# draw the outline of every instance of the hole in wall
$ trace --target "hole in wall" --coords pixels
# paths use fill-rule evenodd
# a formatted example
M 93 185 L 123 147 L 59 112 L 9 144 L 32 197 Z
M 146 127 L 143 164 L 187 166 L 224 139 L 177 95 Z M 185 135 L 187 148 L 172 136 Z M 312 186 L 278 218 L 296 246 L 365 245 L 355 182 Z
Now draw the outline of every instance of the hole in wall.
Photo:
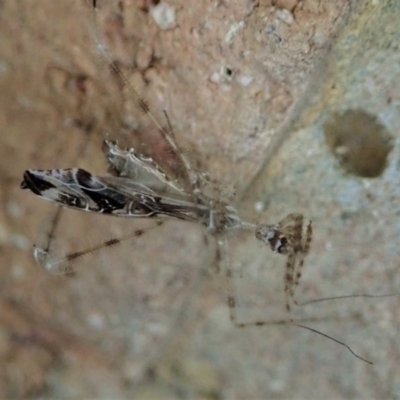
M 393 141 L 390 134 L 382 123 L 375 116 L 360 110 L 347 110 L 342 113 L 333 113 L 325 122 L 323 128 L 326 142 L 332 153 L 339 162 L 344 171 L 359 177 L 372 178 L 380 176 L 386 168 L 388 156 L 393 147 Z

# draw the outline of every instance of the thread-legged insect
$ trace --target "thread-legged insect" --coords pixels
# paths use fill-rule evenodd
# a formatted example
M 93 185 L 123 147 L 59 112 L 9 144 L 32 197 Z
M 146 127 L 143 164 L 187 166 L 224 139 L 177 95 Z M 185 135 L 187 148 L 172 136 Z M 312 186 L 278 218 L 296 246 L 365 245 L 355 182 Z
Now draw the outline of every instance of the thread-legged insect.
M 211 197 L 203 191 L 203 177 L 190 164 L 177 144 L 168 120 L 166 129 L 151 113 L 148 106 L 131 86 L 125 81 L 135 99 L 138 107 L 157 130 L 160 136 L 167 144 L 174 160 L 171 169 L 179 169 L 179 177 L 173 177 L 156 161 L 132 148 L 122 148 L 115 142 L 109 140 L 104 142 L 105 154 L 116 175 L 112 176 L 99 177 L 79 168 L 56 170 L 29 170 L 25 172 L 22 188 L 29 189 L 38 196 L 62 206 L 92 212 L 130 218 L 151 218 L 157 220 L 159 225 L 168 217 L 198 223 L 206 227 L 207 231 L 220 238 L 230 231 L 244 229 L 254 231 L 256 237 L 274 251 L 287 256 L 285 278 L 286 306 L 290 310 L 290 303 L 300 279 L 305 256 L 309 252 L 312 236 L 311 221 L 303 229 L 303 216 L 299 214 L 290 214 L 277 224 L 256 224 L 243 219 L 233 207 L 222 200 Z M 116 245 L 120 239 L 112 239 L 83 251 L 74 252 L 56 259 L 50 251 L 51 235 L 49 235 L 48 246 L 35 248 L 35 257 L 39 264 L 47 269 L 56 269 L 100 248 Z M 231 286 L 229 297 L 229 304 L 232 320 L 239 326 L 245 326 L 236 319 L 235 309 L 236 305 L 234 291 Z M 228 283 L 233 279 L 229 268 L 226 273 Z M 129 236 L 140 236 L 145 232 L 138 230 Z M 259 320 L 255 325 L 264 325 Z M 114 72 L 121 74 L 117 67 Z M 124 76 L 120 75 L 121 79 L 125 80 Z

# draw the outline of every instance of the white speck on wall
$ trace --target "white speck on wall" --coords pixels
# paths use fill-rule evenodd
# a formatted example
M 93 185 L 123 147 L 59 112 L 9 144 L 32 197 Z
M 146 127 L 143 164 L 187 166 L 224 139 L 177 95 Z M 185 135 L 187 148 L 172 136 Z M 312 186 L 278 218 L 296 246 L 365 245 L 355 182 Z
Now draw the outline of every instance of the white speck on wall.
M 30 243 L 29 241 L 24 235 L 15 233 L 17 234 L 11 234 L 10 237 L 9 243 L 13 246 L 17 248 L 22 250 L 26 250 L 30 247 Z
M 229 44 L 236 35 L 238 31 L 244 27 L 244 21 L 239 21 L 241 22 L 234 23 L 231 25 L 226 35 L 225 36 L 225 42 Z
M 210 81 L 216 84 L 219 84 L 221 80 L 221 76 L 220 76 L 219 72 L 216 71 L 211 74 L 209 80 L 210 78 Z
M 263 212 L 265 207 L 264 203 L 261 201 L 259 201 L 255 203 L 254 206 L 255 211 L 259 213 Z
M 284 9 L 281 9 L 277 11 L 277 18 L 279 19 L 288 25 L 290 25 L 294 22 L 294 18 L 292 13 L 288 10 Z
M 6 208 L 8 215 L 9 215 L 14 218 L 17 219 L 21 218 L 24 214 L 22 207 L 17 203 L 15 202 L 8 202 Z
M 245 87 L 251 84 L 253 80 L 253 77 L 245 75 L 244 75 L 240 77 L 239 78 L 239 83 L 243 86 Z
M 12 265 L 11 272 L 12 278 L 15 280 L 20 280 L 24 278 L 25 273 L 25 269 L 20 265 L 14 265 L 13 267 Z
M 164 30 L 173 29 L 176 25 L 176 17 L 175 10 L 172 6 L 165 2 L 161 2 L 155 6 L 150 8 L 150 14 L 155 22 L 159 27 L 160 29 Z
M 230 85 L 233 78 L 233 71 L 228 67 L 223 65 L 219 67 L 219 71 L 214 71 L 209 77 L 210 82 L 211 82 L 219 86 L 223 91 L 227 91 L 231 90 L 231 85 Z
M 372 210 L 372 214 L 376 219 L 380 219 L 381 215 L 381 214 L 379 210 Z
M 368 189 L 371 188 L 372 184 L 371 186 L 371 180 L 369 179 L 364 179 L 361 181 L 364 187 L 364 188 Z
M 103 329 L 105 326 L 105 322 L 104 317 L 99 314 L 90 314 L 88 317 L 88 324 L 92 327 L 98 329 Z

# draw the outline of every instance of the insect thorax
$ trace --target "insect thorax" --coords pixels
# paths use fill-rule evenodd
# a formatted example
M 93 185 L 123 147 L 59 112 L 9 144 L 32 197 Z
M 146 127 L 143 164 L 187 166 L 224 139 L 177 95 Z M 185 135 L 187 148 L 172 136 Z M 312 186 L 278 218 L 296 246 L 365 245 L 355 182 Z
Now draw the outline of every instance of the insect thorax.
M 282 233 L 279 229 L 277 229 L 276 225 L 260 225 L 256 231 L 256 238 L 260 240 L 266 244 L 269 244 L 272 250 L 278 253 L 284 254 L 288 254 L 288 240 L 287 236 Z

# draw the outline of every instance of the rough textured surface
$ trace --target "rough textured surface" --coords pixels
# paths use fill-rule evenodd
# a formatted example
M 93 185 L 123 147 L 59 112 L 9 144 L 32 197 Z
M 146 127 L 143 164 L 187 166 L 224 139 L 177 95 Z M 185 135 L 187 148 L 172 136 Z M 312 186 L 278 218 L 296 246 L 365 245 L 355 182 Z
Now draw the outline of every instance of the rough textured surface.
M 18 188 L 23 171 L 28 168 L 82 167 L 101 174 L 106 168 L 100 149 L 103 136 L 142 142 L 141 137 L 128 137 L 140 118 L 133 110 L 131 93 L 109 74 L 108 63 L 98 54 L 93 38 L 93 14 L 86 1 L 64 2 L 3 0 L 0 19 L 0 127 L 1 131 L 0 288 L 0 392 L 10 399 L 40 394 L 44 397 L 76 397 L 197 398 L 395 398 L 400 391 L 398 298 L 334 300 L 296 309 L 291 319 L 321 317 L 325 320 L 309 325 L 348 343 L 356 352 L 375 362 L 373 367 L 356 360 L 346 349 L 322 337 L 293 326 L 238 330 L 230 324 L 223 278 L 215 269 L 215 243 L 198 227 L 173 221 L 109 252 L 83 259 L 75 277 L 55 276 L 42 271 L 32 262 L 31 247 L 55 209 Z M 238 191 L 237 204 L 250 219 L 275 222 L 291 211 L 302 212 L 314 220 L 315 236 L 298 293 L 298 300 L 354 293 L 383 294 L 399 290 L 399 137 L 400 64 L 399 39 L 400 8 L 397 1 L 208 1 L 162 2 L 153 10 L 151 1 L 140 1 L 100 2 L 98 26 L 102 41 L 129 80 L 143 91 L 156 112 L 166 109 L 177 136 L 194 164 Z M 230 238 L 230 264 L 234 269 L 242 320 L 286 318 L 282 285 L 284 259 L 259 245 L 249 234 Z M 325 141 L 327 121 L 346 112 L 372 116 L 392 139 L 384 170 L 375 179 L 362 178 L 346 173 Z M 137 229 L 139 223 L 64 211 L 58 234 L 61 253 Z

